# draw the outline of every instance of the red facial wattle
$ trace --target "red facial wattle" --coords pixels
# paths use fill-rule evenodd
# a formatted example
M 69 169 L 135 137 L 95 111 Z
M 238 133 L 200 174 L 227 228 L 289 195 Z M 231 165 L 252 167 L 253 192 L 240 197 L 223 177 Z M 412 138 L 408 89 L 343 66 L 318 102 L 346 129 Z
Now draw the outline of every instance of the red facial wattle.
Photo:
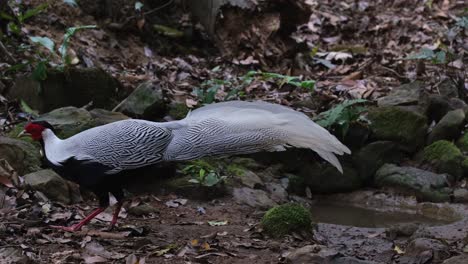
M 31 135 L 32 139 L 35 140 L 41 140 L 42 138 L 42 132 L 46 128 L 38 124 L 30 123 L 25 126 L 25 132 L 26 132 Z

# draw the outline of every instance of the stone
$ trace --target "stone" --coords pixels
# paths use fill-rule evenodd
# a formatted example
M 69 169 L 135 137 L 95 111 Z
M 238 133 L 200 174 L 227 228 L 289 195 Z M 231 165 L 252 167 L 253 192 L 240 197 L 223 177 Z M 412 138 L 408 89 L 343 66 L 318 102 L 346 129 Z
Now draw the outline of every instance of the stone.
M 287 263 L 296 264 L 302 263 L 313 264 L 332 263 L 332 260 L 341 255 L 337 250 L 328 248 L 324 246 L 320 245 L 308 245 L 297 249 L 296 249 L 288 254 L 286 258 Z
M 458 88 L 456 83 L 451 79 L 450 78 L 446 78 L 441 82 L 436 87 L 440 95 L 450 98 L 458 98 L 459 96 Z
M 417 104 L 419 100 L 422 87 L 422 83 L 419 81 L 415 81 L 415 82 L 404 84 L 399 87 L 394 89 L 386 96 L 382 97 L 377 100 L 377 104 L 379 107 L 386 106 L 406 105 L 413 104 Z
M 397 107 L 383 107 L 379 108 L 376 108 L 369 110 L 368 118 L 370 122 L 370 126 L 372 133 L 371 137 L 377 140 L 393 141 L 399 143 L 402 148 L 407 151 L 412 152 L 424 144 L 426 133 L 428 128 L 427 123 L 427 118 L 417 112 L 404 109 Z
M 454 202 L 461 203 L 468 203 L 468 190 L 463 188 L 458 188 L 453 191 Z
M 152 206 L 148 204 L 140 204 L 142 205 L 135 206 L 128 209 L 128 213 L 132 215 L 139 216 L 143 216 L 151 214 L 154 214 L 159 212 L 157 209 Z
M 288 174 L 288 180 L 287 191 L 295 194 L 304 196 L 305 194 L 306 187 L 304 178 L 293 174 Z
M 447 173 L 453 176 L 458 179 L 462 177 L 464 173 L 463 161 L 464 163 L 465 159 L 461 152 L 452 142 L 444 140 L 439 140 L 424 148 L 423 153 L 423 160 L 432 164 L 438 173 Z
M 433 261 L 437 262 L 445 259 L 450 256 L 449 247 L 440 241 L 435 239 L 425 238 L 416 238 L 409 243 L 406 249 L 405 256 L 409 256 L 412 257 L 424 255 L 425 252 L 431 252 L 430 257 L 431 256 Z M 418 262 L 421 263 L 426 263 L 424 262 Z
M 370 135 L 370 129 L 368 125 L 361 122 L 351 122 L 342 142 L 349 148 L 353 150 L 359 149 L 364 146 L 368 139 Z
M 278 203 L 283 203 L 287 202 L 288 194 L 284 187 L 280 184 L 276 183 L 267 183 L 266 185 L 266 189 L 270 194 L 270 198 L 274 201 Z
M 147 119 L 160 118 L 164 116 L 167 107 L 166 104 L 161 86 L 150 81 L 139 85 L 131 94 L 114 109 L 123 112 L 123 113 L 135 118 L 142 118 Z
M 23 177 L 27 186 L 34 190 L 38 191 L 42 193 L 52 200 L 67 204 L 71 203 L 70 194 L 70 190 L 66 180 L 61 177 L 53 171 L 49 169 L 46 169 L 27 174 Z
M 360 176 L 365 183 L 370 183 L 373 181 L 373 177 L 375 173 L 380 167 L 386 163 L 397 163 L 403 158 L 403 154 L 396 143 L 389 141 L 377 141 L 369 144 L 360 149 L 357 153 L 353 155 L 353 160 L 355 168 L 357 168 Z
M 245 204 L 255 208 L 266 209 L 278 204 L 271 199 L 270 199 L 268 195 L 265 191 L 257 189 L 253 189 L 245 187 L 240 188 L 234 188 L 233 192 L 233 196 L 235 201 L 240 204 Z
M 448 259 L 444 260 L 442 264 L 467 264 L 468 254 L 460 254 L 462 255 L 452 257 Z
M 427 96 L 427 103 L 428 105 L 426 110 L 426 114 L 428 117 L 430 121 L 434 121 L 439 122 L 442 117 L 446 115 L 449 111 L 453 110 L 450 104 L 449 99 L 449 98 L 439 95 L 434 95 L 432 94 Z
M 8 163 L 19 175 L 23 175 L 31 172 L 39 170 L 41 167 L 41 159 L 40 155 L 39 148 L 32 144 L 21 140 L 0 136 L 0 159 L 5 159 Z
M 171 103 L 169 106 L 168 115 L 173 118 L 171 119 L 180 120 L 186 117 L 189 112 L 190 109 L 184 104 L 182 103 Z
M 282 237 L 293 232 L 300 232 L 305 231 L 307 232 L 311 230 L 312 224 L 311 215 L 310 211 L 299 204 L 294 204 L 285 204 L 273 207 L 266 212 L 261 221 L 262 226 L 264 231 L 271 236 L 276 237 Z
M 99 126 L 118 121 L 129 119 L 129 117 L 119 112 L 113 112 L 108 110 L 96 108 L 88 112 L 90 113 L 92 118 L 93 118 L 93 126 Z
M 264 186 L 264 183 L 260 177 L 255 173 L 249 170 L 245 170 L 241 175 L 237 176 L 240 180 L 242 184 L 250 188 L 256 189 L 261 188 Z
M 117 96 L 117 92 L 122 89 L 120 83 L 108 73 L 101 69 L 95 68 L 81 68 L 71 67 L 65 71 L 49 70 L 47 74 L 47 78 L 43 81 L 39 82 L 29 77 L 21 77 L 17 79 L 7 95 L 10 99 L 22 99 L 33 109 L 43 112 L 66 106 L 72 106 L 81 107 L 88 104 L 92 101 L 94 107 L 107 108 L 117 104 L 113 99 Z
M 94 126 L 93 119 L 92 115 L 86 110 L 82 108 L 78 108 L 71 106 L 65 107 L 56 109 L 50 112 L 46 113 L 42 115 L 35 120 L 42 121 L 46 121 L 52 125 L 56 129 L 56 133 L 58 137 L 64 139 L 90 128 Z
M 456 139 L 460 136 L 463 126 L 465 119 L 465 112 L 461 109 L 456 109 L 458 110 L 449 111 L 436 125 L 431 132 L 428 137 L 427 143 L 430 144 L 436 141 L 445 139 L 446 140 L 452 140 Z
M 449 193 L 444 191 L 443 188 L 448 186 L 448 175 L 444 174 L 438 174 L 412 167 L 400 167 L 393 164 L 385 164 L 376 172 L 375 179 L 375 185 L 382 187 L 391 187 L 401 189 L 401 190 L 413 193 L 416 197 L 422 200 L 437 202 L 449 201 L 450 197 Z
M 350 163 L 346 162 L 342 162 L 343 170 L 343 175 L 334 167 L 326 163 L 320 163 L 316 162 L 311 164 L 303 164 L 299 174 L 304 180 L 305 185 L 309 187 L 312 192 L 324 194 L 350 191 L 359 189 L 363 184 L 363 180 Z
M 198 183 L 190 182 L 192 176 L 177 177 L 177 176 L 166 179 L 161 183 L 154 179 L 154 175 L 160 174 L 158 173 L 154 173 L 154 169 L 151 169 L 148 173 L 150 177 L 152 173 L 153 177 L 147 178 L 145 183 L 148 187 L 153 186 L 161 186 L 169 191 L 173 192 L 179 195 L 192 199 L 209 200 L 221 197 L 225 195 L 227 190 L 225 184 L 219 184 L 210 187 L 204 186 Z M 161 168 L 158 170 L 171 170 L 171 168 Z M 135 190 L 140 190 L 143 188 L 141 186 Z M 161 173 L 160 175 L 164 176 L 167 173 Z

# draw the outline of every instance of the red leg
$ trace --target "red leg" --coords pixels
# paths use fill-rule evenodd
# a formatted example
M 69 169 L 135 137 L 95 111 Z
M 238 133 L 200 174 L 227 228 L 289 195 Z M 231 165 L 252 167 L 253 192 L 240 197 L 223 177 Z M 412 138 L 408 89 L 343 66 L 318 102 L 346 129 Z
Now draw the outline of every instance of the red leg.
M 123 204 L 123 202 L 119 202 L 114 206 L 116 206 L 114 211 L 112 220 L 110 225 L 109 230 L 112 230 L 117 222 L 119 213 L 120 213 L 121 208 Z
M 59 229 L 70 232 L 73 232 L 81 230 L 81 227 L 88 223 L 90 221 L 100 213 L 104 211 L 107 208 L 105 207 L 102 207 L 95 209 L 93 212 L 84 219 L 78 223 L 69 227 L 61 226 L 50 226 L 50 227 Z

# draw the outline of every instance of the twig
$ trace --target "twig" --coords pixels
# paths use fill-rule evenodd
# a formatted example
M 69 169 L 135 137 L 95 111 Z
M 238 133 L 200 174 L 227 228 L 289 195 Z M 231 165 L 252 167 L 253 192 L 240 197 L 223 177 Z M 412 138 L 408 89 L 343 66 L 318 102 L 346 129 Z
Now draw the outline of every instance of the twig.
M 2 42 L 1 40 L 0 43 L 0 51 L 5 54 L 5 55 L 7 58 L 7 62 L 11 63 L 9 64 L 13 64 L 15 63 L 15 59 L 13 57 L 8 51 Z
M 88 231 L 81 231 L 72 233 L 72 235 L 79 236 L 93 236 L 100 237 L 104 239 L 123 239 L 128 238 L 130 232 L 123 232 L 115 233 L 100 231 L 94 230 L 90 230 Z

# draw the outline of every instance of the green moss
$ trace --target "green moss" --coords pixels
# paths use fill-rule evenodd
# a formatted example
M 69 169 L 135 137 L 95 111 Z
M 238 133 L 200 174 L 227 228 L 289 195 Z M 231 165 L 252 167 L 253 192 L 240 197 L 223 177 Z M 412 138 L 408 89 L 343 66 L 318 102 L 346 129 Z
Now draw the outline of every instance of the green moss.
M 294 231 L 306 231 L 310 230 L 312 221 L 310 213 L 307 209 L 302 206 L 298 204 L 286 204 L 274 207 L 267 211 L 262 219 L 261 223 L 265 232 L 270 235 L 276 237 L 280 237 L 290 233 Z
M 374 137 L 381 140 L 387 140 L 399 142 L 403 147 L 410 151 L 414 150 L 419 146 L 421 146 L 424 142 L 427 129 L 427 119 L 426 117 L 415 112 L 395 107 L 380 107 L 369 111 L 369 120 L 372 122 L 370 126 Z
M 240 165 L 231 163 L 227 165 L 226 170 L 228 174 L 236 176 L 243 176 L 245 173 L 246 169 Z
M 172 118 L 179 120 L 185 118 L 185 117 L 189 111 L 189 109 L 185 104 L 179 103 L 173 103 L 175 104 L 171 104 L 168 113 Z
M 466 131 L 464 135 L 460 138 L 457 141 L 457 145 L 460 149 L 460 150 L 464 152 L 468 152 L 468 131 Z
M 461 164 L 463 172 L 463 175 L 468 175 L 468 157 L 465 157 L 462 162 Z
M 424 160 L 433 163 L 439 172 L 448 173 L 456 177 L 460 177 L 463 175 L 462 162 L 465 160 L 461 152 L 453 143 L 446 140 L 439 140 L 426 147 L 423 152 L 423 156 Z

